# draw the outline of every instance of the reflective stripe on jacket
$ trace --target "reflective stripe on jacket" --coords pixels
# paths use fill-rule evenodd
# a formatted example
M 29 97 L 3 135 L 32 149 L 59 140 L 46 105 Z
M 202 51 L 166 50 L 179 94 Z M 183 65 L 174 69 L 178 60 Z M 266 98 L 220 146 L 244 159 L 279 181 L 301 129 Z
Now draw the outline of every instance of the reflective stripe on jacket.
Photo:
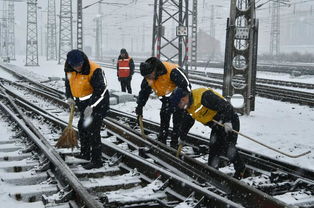
M 203 93 L 209 90 L 211 91 L 223 99 L 225 98 L 217 92 L 209 88 L 197 88 L 199 89 L 192 90 L 193 103 L 186 109 L 189 114 L 196 120 L 204 124 L 205 124 L 211 121 L 217 113 L 217 111 L 209 109 L 201 104 L 201 101 Z
M 100 68 L 100 66 L 94 62 L 90 61 L 89 60 L 90 68 L 90 73 L 87 75 L 82 74 L 74 71 L 70 72 L 67 72 L 67 76 L 69 81 L 71 92 L 74 98 L 81 98 L 92 95 L 92 94 L 94 90 L 91 84 L 90 85 L 90 81 L 93 75 L 94 71 L 98 68 Z
M 158 97 L 161 96 L 169 95 L 176 87 L 176 85 L 172 80 L 171 82 L 170 75 L 172 70 L 178 67 L 178 65 L 172 63 L 166 62 L 162 62 L 165 67 L 167 71 L 167 73 L 162 75 L 157 78 L 157 80 L 150 80 L 146 79 L 149 85 L 154 91 Z
M 130 58 L 131 60 L 130 56 L 128 59 L 119 59 L 118 62 L 118 77 L 121 78 L 129 77 L 131 73 L 129 63 L 130 65 Z

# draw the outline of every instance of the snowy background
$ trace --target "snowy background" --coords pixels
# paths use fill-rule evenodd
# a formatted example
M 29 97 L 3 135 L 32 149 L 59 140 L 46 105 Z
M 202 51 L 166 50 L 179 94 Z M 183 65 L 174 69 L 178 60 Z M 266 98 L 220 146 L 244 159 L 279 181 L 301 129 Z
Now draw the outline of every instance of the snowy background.
M 313 137 L 314 133 L 314 109 L 309 107 L 257 97 L 256 100 L 256 110 L 248 116 L 240 116 L 241 127 L 240 132 L 273 147 L 290 154 L 299 154 L 310 150 L 313 152 L 298 159 L 289 158 L 272 151 L 253 142 L 243 137 L 239 136 L 238 141 L 238 146 L 266 156 L 273 157 L 298 166 L 314 170 L 314 141 Z M 16 61 L 10 63 L 19 66 L 28 72 L 30 72 L 30 76 L 42 80 L 46 80 L 50 77 L 64 78 L 63 65 L 59 65 L 54 61 L 45 61 L 44 57 L 39 58 L 40 67 L 25 67 L 25 57 L 18 57 Z M 256 77 L 283 80 L 289 80 L 297 82 L 314 83 L 314 76 L 305 76 L 293 77 L 287 74 L 283 74 L 264 72 L 258 72 Z M 159 111 L 162 103 L 157 99 L 149 99 L 144 109 L 144 118 L 159 122 Z M 110 90 L 120 91 L 120 84 L 117 79 L 115 70 L 103 67 L 105 71 L 108 82 L 108 86 Z M 200 135 L 204 137 L 209 137 L 211 129 L 196 122 L 190 132 Z M 111 107 L 124 112 L 133 113 L 136 106 L 136 102 L 129 102 L 111 106 Z M 134 95 L 138 95 L 142 78 L 141 74 L 135 73 L 132 80 L 132 87 Z M 63 91 L 64 83 L 59 80 L 56 87 Z M 217 69 L 206 69 L 206 72 L 217 72 Z M 192 85 L 194 89 L 202 86 Z M 202 67 L 198 70 L 204 70 Z M 220 92 L 220 89 L 214 89 Z M 306 90 L 313 92 L 314 90 Z

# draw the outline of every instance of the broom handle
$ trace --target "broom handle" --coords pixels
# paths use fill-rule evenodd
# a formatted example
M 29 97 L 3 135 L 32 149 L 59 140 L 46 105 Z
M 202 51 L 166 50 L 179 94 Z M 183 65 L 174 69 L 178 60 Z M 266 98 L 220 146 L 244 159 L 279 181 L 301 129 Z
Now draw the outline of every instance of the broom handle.
M 265 147 L 279 153 L 284 155 L 288 157 L 295 158 L 297 158 L 308 154 L 312 152 L 310 151 L 309 151 L 302 153 L 298 155 L 293 155 L 283 152 L 272 147 L 260 142 L 253 138 L 243 134 L 242 133 L 237 131 L 233 129 L 232 130 L 233 132 L 238 134 L 248 139 Z M 223 127 L 225 127 L 225 125 L 213 119 L 212 121 L 217 124 Z
M 143 116 L 140 115 L 139 118 L 139 123 L 142 136 L 145 138 L 146 134 L 145 136 L 144 130 L 143 121 Z
M 176 157 L 179 157 L 183 147 L 183 144 L 179 144 L 176 154 Z
M 72 126 L 74 116 L 74 112 L 75 108 L 74 104 L 71 104 L 70 107 L 70 114 L 69 118 L 68 127 L 71 128 Z

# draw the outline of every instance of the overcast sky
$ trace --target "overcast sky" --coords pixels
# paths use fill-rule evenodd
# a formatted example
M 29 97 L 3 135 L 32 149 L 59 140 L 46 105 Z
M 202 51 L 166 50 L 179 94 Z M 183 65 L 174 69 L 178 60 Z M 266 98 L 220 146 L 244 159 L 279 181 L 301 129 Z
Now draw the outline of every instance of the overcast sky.
M 103 28 L 103 50 L 113 50 L 117 52 L 124 46 L 130 52 L 132 47 L 134 51 L 151 51 L 152 39 L 153 11 L 153 0 L 104 0 L 104 2 L 126 4 L 124 5 L 118 5 L 102 4 Z M 226 20 L 229 15 L 230 0 L 198 0 L 198 24 L 199 28 L 209 33 L 210 27 L 211 6 L 214 5 L 215 11 L 215 38 L 221 41 L 222 51 L 224 51 Z M 304 27 L 313 28 L 312 21 L 312 13 L 314 1 L 308 0 L 303 4 L 304 0 L 290 0 L 291 6 L 283 6 L 281 9 L 281 27 L 285 27 L 293 18 L 304 24 Z M 270 22 L 271 12 L 270 14 L 271 4 L 268 3 L 257 10 L 257 16 L 260 20 L 259 37 L 259 53 L 263 53 L 269 51 L 269 43 L 271 20 Z M 25 53 L 26 31 L 26 0 L 22 2 L 15 3 L 16 33 L 16 53 Z M 88 46 L 95 47 L 95 18 L 98 14 L 98 4 L 83 10 L 83 15 L 84 21 L 83 25 L 84 29 L 84 46 Z M 38 10 L 38 27 L 39 49 L 40 54 L 45 51 L 45 45 L 40 43 L 45 42 L 47 13 L 47 0 L 38 0 L 38 5 L 41 9 Z M 83 7 L 98 1 L 99 0 L 83 0 Z M 74 21 L 76 20 L 76 1 L 73 1 Z M 285 40 L 286 32 L 282 30 L 281 35 L 281 43 Z M 56 0 L 57 14 L 59 14 L 60 6 L 60 0 Z M 306 41 L 305 43 L 304 50 L 295 48 L 301 52 L 307 51 L 311 47 L 306 47 Z M 257 0 L 257 6 L 267 2 L 267 0 Z M 74 38 L 76 37 L 76 21 L 73 25 Z M 303 28 L 299 29 L 301 39 L 307 39 L 302 36 Z M 174 23 L 167 30 L 171 30 L 176 26 Z M 282 51 L 286 50 L 287 46 L 281 46 Z M 0 1 L 0 7 L 3 8 L 3 2 Z M 299 11 L 302 15 L 295 15 Z M 74 39 L 74 48 L 76 44 L 76 40 Z M 309 33 L 313 34 L 312 29 Z M 59 23 L 57 18 L 57 25 Z

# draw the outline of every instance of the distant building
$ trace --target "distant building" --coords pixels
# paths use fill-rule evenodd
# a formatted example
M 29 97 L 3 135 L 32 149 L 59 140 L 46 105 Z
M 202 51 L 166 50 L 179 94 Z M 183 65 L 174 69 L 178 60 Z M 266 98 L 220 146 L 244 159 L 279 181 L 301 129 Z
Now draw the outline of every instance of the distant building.
M 207 61 L 210 59 L 221 59 L 222 57 L 220 42 L 220 41 L 212 37 L 207 33 L 204 31 L 200 29 L 199 28 L 197 39 L 197 45 L 198 49 L 197 50 L 197 54 L 198 60 L 202 60 Z
M 198 32 L 197 41 L 197 60 L 200 61 L 204 61 L 222 59 L 222 55 L 220 45 L 220 41 L 212 37 L 207 33 L 200 29 Z M 176 49 L 171 45 L 168 45 L 163 48 L 163 54 L 165 54 L 169 57 L 173 57 L 175 55 L 174 54 L 178 53 Z M 177 42 L 173 42 L 174 46 L 179 44 Z M 176 61 L 178 57 L 174 57 L 174 61 Z M 189 50 L 191 53 L 191 46 L 189 46 Z M 191 56 L 189 53 L 189 60 Z
M 295 51 L 303 53 L 314 53 L 314 26 L 313 28 L 314 17 L 312 7 L 307 9 L 301 9 L 297 10 L 293 13 L 281 14 L 281 29 L 280 33 L 281 39 L 281 51 L 286 53 L 295 52 Z

